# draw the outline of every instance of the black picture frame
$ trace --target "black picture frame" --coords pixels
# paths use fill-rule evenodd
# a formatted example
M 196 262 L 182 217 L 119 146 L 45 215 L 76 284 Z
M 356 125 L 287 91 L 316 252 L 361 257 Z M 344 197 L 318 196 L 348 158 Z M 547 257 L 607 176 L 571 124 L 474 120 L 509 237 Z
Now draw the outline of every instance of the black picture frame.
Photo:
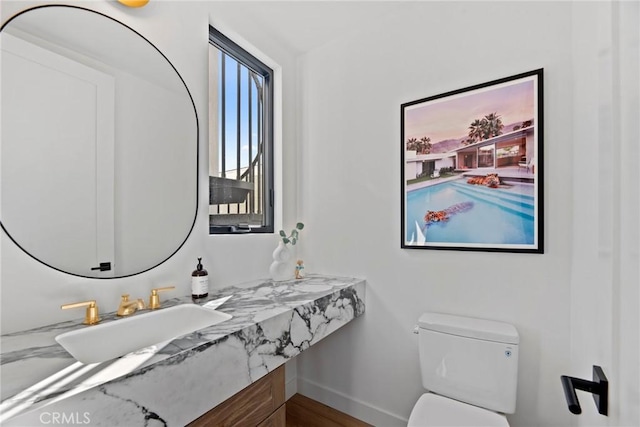
M 543 182 L 544 161 L 543 150 L 543 68 L 401 104 L 401 248 L 501 252 L 544 253 Z

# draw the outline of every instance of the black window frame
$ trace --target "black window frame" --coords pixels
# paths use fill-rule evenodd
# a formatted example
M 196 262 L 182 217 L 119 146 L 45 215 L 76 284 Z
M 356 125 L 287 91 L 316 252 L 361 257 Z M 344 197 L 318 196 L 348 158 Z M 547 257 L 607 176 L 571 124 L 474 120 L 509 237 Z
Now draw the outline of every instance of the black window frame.
M 274 88 L 273 77 L 274 73 L 272 69 L 212 26 L 209 26 L 209 43 L 233 58 L 246 67 L 258 74 L 264 79 L 263 122 L 262 126 L 264 157 L 263 171 L 262 175 L 263 197 L 262 203 L 263 225 L 259 227 L 254 226 L 248 227 L 240 223 L 236 225 L 213 225 L 209 221 L 209 234 L 235 234 L 258 233 L 274 233 L 274 227 L 274 104 Z M 212 136 L 210 134 L 208 142 L 210 145 Z

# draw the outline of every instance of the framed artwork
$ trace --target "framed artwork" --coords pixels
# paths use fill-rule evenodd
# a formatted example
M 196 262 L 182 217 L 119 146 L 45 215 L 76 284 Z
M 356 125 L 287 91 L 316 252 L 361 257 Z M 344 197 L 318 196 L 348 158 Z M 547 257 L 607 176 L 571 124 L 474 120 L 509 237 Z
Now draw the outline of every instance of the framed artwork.
M 401 104 L 401 185 L 402 203 L 401 248 L 510 252 L 543 253 L 543 69 L 528 72 Z

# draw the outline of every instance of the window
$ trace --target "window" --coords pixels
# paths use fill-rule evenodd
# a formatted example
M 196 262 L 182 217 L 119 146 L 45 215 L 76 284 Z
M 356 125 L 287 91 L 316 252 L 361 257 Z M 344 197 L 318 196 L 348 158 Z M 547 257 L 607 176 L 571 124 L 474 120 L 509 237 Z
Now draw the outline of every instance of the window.
M 478 161 L 478 168 L 491 168 L 495 167 L 494 164 L 494 159 L 495 145 L 488 145 L 490 146 L 481 147 L 479 148 Z
M 511 146 L 506 146 L 501 148 L 497 148 L 496 151 L 496 156 L 499 160 L 500 159 L 507 157 L 520 157 L 519 150 L 519 145 L 509 145 Z
M 273 232 L 273 71 L 260 61 L 215 29 L 210 26 L 209 39 L 209 213 L 210 234 L 258 232 Z

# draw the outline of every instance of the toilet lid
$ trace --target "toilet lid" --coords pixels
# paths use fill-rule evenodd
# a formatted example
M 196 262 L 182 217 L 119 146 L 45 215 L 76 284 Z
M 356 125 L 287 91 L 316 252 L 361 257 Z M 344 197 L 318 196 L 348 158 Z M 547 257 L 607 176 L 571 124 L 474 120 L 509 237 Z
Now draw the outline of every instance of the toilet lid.
M 484 426 L 489 427 L 508 427 L 509 425 L 505 416 L 495 412 L 431 393 L 425 393 L 420 398 L 414 407 L 409 418 L 408 427 L 454 426 L 459 427 L 471 426 L 476 427 Z

